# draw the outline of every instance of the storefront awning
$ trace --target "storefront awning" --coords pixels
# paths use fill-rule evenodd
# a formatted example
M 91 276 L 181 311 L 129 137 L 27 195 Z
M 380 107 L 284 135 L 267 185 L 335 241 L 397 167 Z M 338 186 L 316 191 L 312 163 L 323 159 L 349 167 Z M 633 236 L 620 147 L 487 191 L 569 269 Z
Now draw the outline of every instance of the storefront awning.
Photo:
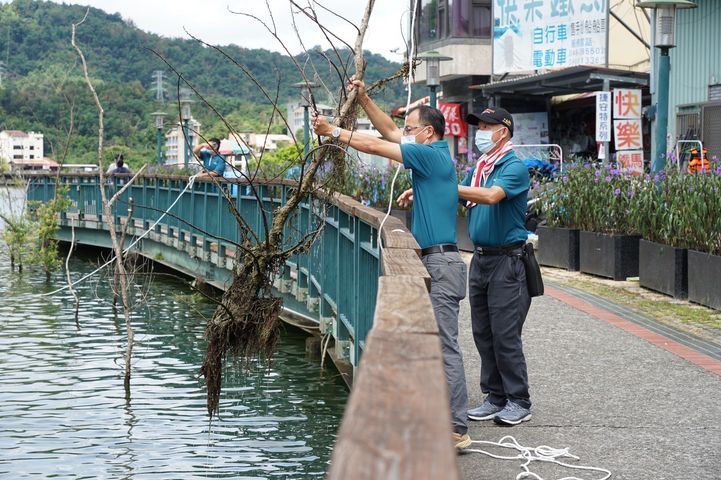
M 618 69 L 588 66 L 577 66 L 559 70 L 510 79 L 492 83 L 475 85 L 469 88 L 483 91 L 485 97 L 526 96 L 549 97 L 577 93 L 590 92 L 603 90 L 604 80 L 608 80 L 610 88 L 636 88 L 648 86 L 649 75 L 645 73 Z

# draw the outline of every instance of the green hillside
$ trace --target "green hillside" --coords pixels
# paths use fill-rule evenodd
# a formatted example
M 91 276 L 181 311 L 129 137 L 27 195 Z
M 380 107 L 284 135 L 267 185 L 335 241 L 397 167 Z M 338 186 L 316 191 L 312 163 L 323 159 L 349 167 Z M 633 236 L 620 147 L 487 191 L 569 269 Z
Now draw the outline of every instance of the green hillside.
M 159 108 L 155 100 L 153 72 L 161 69 L 167 74 L 165 111 L 177 115 L 177 76 L 168 63 L 187 80 L 238 130 L 265 131 L 271 114 L 270 103 L 247 75 L 236 65 L 214 49 L 206 47 L 191 39 L 170 39 L 144 32 L 119 16 L 91 8 L 87 20 L 79 28 L 77 38 L 89 64 L 89 69 L 105 111 L 105 137 L 110 153 L 123 149 L 134 164 L 153 157 L 155 133 L 151 112 Z M 27 0 L 16 0 L 8 4 L 0 4 L 0 59 L 5 65 L 0 92 L 0 129 L 34 130 L 46 134 L 46 155 L 60 160 L 72 124 L 72 135 L 67 162 L 92 162 L 97 145 L 97 114 L 92 97 L 84 82 L 78 58 L 71 44 L 71 25 L 83 19 L 86 7 Z M 289 57 L 262 49 L 246 49 L 233 45 L 221 47 L 228 55 L 247 68 L 262 85 L 274 95 L 278 87 L 281 105 L 299 95 L 291 85 L 302 80 Z M 228 130 L 215 114 L 197 98 L 192 113 L 203 125 L 203 134 L 226 135 Z M 393 74 L 400 66 L 379 55 L 367 53 L 368 67 L 366 79 L 370 82 Z M 386 106 L 401 104 L 404 100 L 402 81 L 396 79 L 375 97 Z M 311 56 L 327 85 L 339 87 L 340 81 L 323 60 L 321 50 L 311 50 Z M 281 132 L 284 126 L 277 119 L 271 131 Z M 307 58 L 298 56 L 299 63 L 307 65 Z

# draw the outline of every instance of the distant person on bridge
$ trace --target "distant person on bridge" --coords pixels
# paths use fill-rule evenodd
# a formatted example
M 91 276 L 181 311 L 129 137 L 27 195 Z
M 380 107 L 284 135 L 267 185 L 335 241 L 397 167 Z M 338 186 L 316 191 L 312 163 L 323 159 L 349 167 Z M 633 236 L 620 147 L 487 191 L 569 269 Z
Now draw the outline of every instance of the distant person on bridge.
M 116 160 L 114 164 L 110 166 L 107 172 L 108 175 L 123 174 L 127 174 L 132 173 L 130 169 L 124 165 L 124 158 L 122 152 L 116 156 Z M 117 179 L 117 185 L 121 186 L 125 184 L 125 179 Z M 112 184 L 112 180 L 108 178 L 108 184 Z
M 445 130 L 445 119 L 439 110 L 426 106 L 420 106 L 408 112 L 403 130 L 368 97 L 362 81 L 351 78 L 349 90 L 357 90 L 357 99 L 375 127 L 385 139 L 332 126 L 322 117 L 313 114 L 313 125 L 316 134 L 332 138 L 336 142 L 348 145 L 361 152 L 382 156 L 400 163 L 413 172 L 413 189 L 415 196 L 412 232 L 421 248 L 422 260 L 431 277 L 431 298 L 442 344 L 445 371 L 450 393 L 454 445 L 458 449 L 470 447 L 471 440 L 467 432 L 467 395 L 462 354 L 457 340 L 459 304 L 466 295 L 467 270 L 456 245 L 456 216 L 458 201 L 457 177 L 447 144 L 443 138 Z
M 503 108 L 489 107 L 478 115 L 468 114 L 465 121 L 478 128 L 474 143 L 482 155 L 476 166 L 468 174 L 459 187 L 459 197 L 466 202 L 469 220 L 469 234 L 475 246 L 469 273 L 469 295 L 473 336 L 481 359 L 480 388 L 485 397 L 481 405 L 468 411 L 468 417 L 473 420 L 493 420 L 500 425 L 515 425 L 532 418 L 526 363 L 522 344 L 521 333 L 531 302 L 527 287 L 524 264 L 521 258 L 528 234 L 524 224 L 529 186 L 529 176 L 527 168 L 514 152 L 511 141 L 514 125 L 512 115 Z
M 226 166 L 225 157 L 220 154 L 219 150 L 221 142 L 218 138 L 211 138 L 205 143 L 200 143 L 193 148 L 193 154 L 203 162 L 203 167 L 205 171 L 196 178 L 223 177 Z

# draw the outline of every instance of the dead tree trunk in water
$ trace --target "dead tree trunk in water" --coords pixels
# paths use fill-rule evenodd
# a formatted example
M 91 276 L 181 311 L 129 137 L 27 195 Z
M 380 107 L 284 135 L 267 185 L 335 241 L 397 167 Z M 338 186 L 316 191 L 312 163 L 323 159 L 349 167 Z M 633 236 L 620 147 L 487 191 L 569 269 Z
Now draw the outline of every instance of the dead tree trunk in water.
M 334 172 L 342 172 L 345 152 L 338 145 L 324 144 L 312 151 L 308 158 L 304 158 L 301 178 L 298 187 L 283 205 L 273 211 L 272 222 L 266 229 L 266 239 L 253 244 L 249 241 L 241 247 L 242 253 L 234 270 L 232 283 L 223 296 L 221 302 L 206 327 L 207 351 L 201 371 L 207 382 L 207 406 L 210 417 L 218 411 L 220 397 L 223 361 L 228 355 L 241 358 L 248 364 L 254 359 L 269 360 L 273 354 L 279 334 L 279 318 L 283 301 L 272 293 L 273 276 L 284 266 L 287 259 L 296 254 L 307 252 L 320 230 L 305 237 L 299 242 L 289 247 L 283 245 L 283 232 L 289 220 L 303 200 L 308 199 L 315 191 L 320 168 L 329 165 Z M 355 73 L 356 78 L 363 79 L 366 65 L 362 51 L 363 41 L 375 0 L 369 0 L 357 33 L 354 49 Z M 356 92 L 352 91 L 338 108 L 336 124 L 351 130 L 355 125 Z M 315 21 L 327 37 L 327 30 L 319 23 L 312 8 L 308 7 L 301 12 Z M 267 30 L 280 41 L 276 30 L 263 23 Z M 341 90 L 350 75 L 341 76 Z M 345 72 L 345 65 L 337 65 L 336 72 Z M 295 63 L 301 74 L 306 79 L 301 66 Z M 243 14 L 259 21 L 254 15 Z
M 93 96 L 98 112 L 98 151 L 99 185 L 102 203 L 103 220 L 108 227 L 114 254 L 114 266 L 119 279 L 126 329 L 127 341 L 125 356 L 125 365 L 124 384 L 127 396 L 129 396 L 129 391 L 131 372 L 131 361 L 134 342 L 134 332 L 130 319 L 131 306 L 129 299 L 129 287 L 123 247 L 118 239 L 115 227 L 115 219 L 112 209 L 113 204 L 119 197 L 135 180 L 144 170 L 145 166 L 140 169 L 130 181 L 109 200 L 108 200 L 105 188 L 105 180 L 103 164 L 104 128 L 104 111 L 96 91 L 90 79 L 87 64 L 82 51 L 76 43 L 76 29 L 86 20 L 89 10 L 88 8 L 83 19 L 78 23 L 72 25 L 72 45 L 81 59 L 85 81 Z

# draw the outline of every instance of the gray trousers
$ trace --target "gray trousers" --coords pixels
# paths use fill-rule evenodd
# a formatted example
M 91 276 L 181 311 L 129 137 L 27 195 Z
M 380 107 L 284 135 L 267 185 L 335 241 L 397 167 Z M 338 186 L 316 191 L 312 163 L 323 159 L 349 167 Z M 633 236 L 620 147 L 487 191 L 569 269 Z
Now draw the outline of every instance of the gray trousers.
M 481 361 L 480 385 L 481 390 L 492 404 L 503 406 L 508 399 L 526 408 L 531 408 L 526 364 L 521 338 L 522 330 L 531 302 L 527 289 L 524 265 L 520 257 L 516 255 L 481 255 L 474 253 L 470 266 L 469 283 L 469 296 L 473 336 Z
M 449 390 L 453 430 L 462 434 L 467 432 L 467 414 L 468 402 L 462 354 L 458 342 L 458 318 L 460 301 L 466 296 L 466 290 L 467 268 L 460 255 L 456 252 L 427 254 L 422 260 L 431 277 L 431 288 L 430 297 L 438 327 L 441 340 L 445 374 Z

